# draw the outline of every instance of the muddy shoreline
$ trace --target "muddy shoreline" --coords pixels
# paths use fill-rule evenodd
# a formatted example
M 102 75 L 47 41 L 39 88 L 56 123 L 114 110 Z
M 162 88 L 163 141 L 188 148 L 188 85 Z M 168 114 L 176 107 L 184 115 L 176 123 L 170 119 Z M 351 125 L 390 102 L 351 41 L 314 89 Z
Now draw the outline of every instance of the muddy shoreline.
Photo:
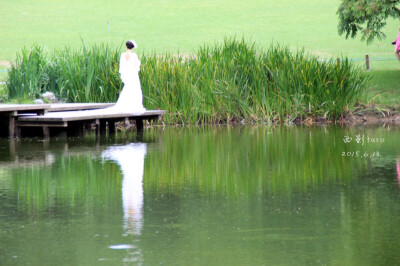
M 293 123 L 296 125 L 316 125 L 333 124 L 347 126 L 359 126 L 390 125 L 400 125 L 400 107 L 394 107 L 362 106 L 364 107 L 358 107 L 357 111 L 353 112 L 349 112 L 348 114 L 344 115 L 335 121 L 320 117 L 303 119 L 299 118 L 294 120 Z

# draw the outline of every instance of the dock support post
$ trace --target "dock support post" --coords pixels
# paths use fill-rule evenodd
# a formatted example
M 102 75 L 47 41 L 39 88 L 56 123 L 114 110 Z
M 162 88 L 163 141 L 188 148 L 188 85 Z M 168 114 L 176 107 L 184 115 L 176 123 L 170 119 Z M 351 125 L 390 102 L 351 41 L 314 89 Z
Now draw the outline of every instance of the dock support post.
M 138 131 L 142 131 L 144 127 L 143 124 L 143 120 L 141 119 L 137 119 L 135 120 L 136 122 L 136 126 Z
M 76 136 L 83 137 L 84 135 L 84 125 L 80 123 L 77 123 L 76 128 Z
M 108 129 L 110 134 L 113 133 L 115 133 L 116 128 L 115 125 L 115 121 L 109 121 L 108 124 Z
M 85 134 L 85 130 L 88 130 L 84 128 L 84 123 L 79 121 L 73 121 L 68 123 L 66 128 L 67 136 L 74 136 L 83 137 Z
M 107 121 L 101 120 L 100 121 L 100 125 L 99 123 L 100 129 L 100 134 L 106 134 L 107 130 Z
M 99 119 L 97 119 L 95 120 L 96 130 L 96 137 L 99 138 L 100 136 L 100 128 L 101 128 Z
M 10 138 L 14 138 L 15 136 L 15 117 L 13 116 L 9 116 L 9 136 Z
M 127 116 L 124 120 L 124 127 L 125 129 L 129 127 L 130 123 L 130 121 L 128 117 Z
M 10 155 L 10 159 L 15 160 L 16 156 L 16 146 L 15 139 L 13 138 L 9 140 L 9 145 Z
M 16 137 L 21 138 L 22 132 L 22 131 L 21 127 L 17 127 L 16 130 Z
M 43 126 L 43 135 L 45 139 L 51 138 L 50 137 L 50 132 L 49 127 L 45 126 Z

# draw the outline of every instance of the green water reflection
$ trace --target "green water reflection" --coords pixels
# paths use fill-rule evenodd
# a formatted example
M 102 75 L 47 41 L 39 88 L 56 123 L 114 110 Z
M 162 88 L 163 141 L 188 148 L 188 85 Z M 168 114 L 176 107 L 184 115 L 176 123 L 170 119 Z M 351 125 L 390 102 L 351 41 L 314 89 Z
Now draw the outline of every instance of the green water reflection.
M 400 234 L 400 192 L 396 169 L 396 158 L 400 155 L 399 128 L 318 128 L 214 127 L 210 128 L 180 128 L 147 130 L 142 134 L 122 134 L 112 138 L 97 139 L 93 138 L 43 141 L 38 140 L 0 141 L 0 265 L 122 265 L 126 264 L 147 265 L 161 264 L 172 265 L 226 265 L 395 265 L 400 259 L 400 242 L 396 239 Z

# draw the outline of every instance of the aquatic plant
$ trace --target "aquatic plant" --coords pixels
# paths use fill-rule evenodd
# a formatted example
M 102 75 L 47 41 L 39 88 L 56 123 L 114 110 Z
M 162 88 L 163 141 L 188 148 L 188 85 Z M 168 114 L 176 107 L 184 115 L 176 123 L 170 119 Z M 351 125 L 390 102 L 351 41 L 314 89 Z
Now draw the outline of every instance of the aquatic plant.
M 144 104 L 147 109 L 164 109 L 168 112 L 164 119 L 169 123 L 218 123 L 267 121 L 272 122 L 289 122 L 297 118 L 322 117 L 335 119 L 352 109 L 364 91 L 368 78 L 365 72 L 345 59 L 338 63 L 334 61 L 320 62 L 317 57 L 306 54 L 303 50 L 292 52 L 286 47 L 272 45 L 266 50 L 260 49 L 253 43 L 235 39 L 225 39 L 224 44 L 200 47 L 197 53 L 188 56 L 167 54 L 163 55 L 151 54 L 141 54 L 142 68 L 140 74 L 144 98 Z M 36 45 L 30 49 L 22 49 L 9 72 L 8 87 L 10 98 L 19 97 L 36 97 L 45 91 L 52 91 L 59 97 L 69 102 L 115 102 L 122 87 L 118 72 L 119 49 L 112 49 L 106 44 L 84 47 L 77 51 L 68 48 L 56 51 L 49 55 Z
M 26 97 L 38 97 L 43 93 L 47 91 L 53 92 L 60 98 L 68 102 L 111 102 L 116 100 L 121 87 L 121 83 L 118 72 L 119 49 L 112 48 L 104 44 L 88 46 L 84 44 L 80 50 L 75 50 L 68 48 L 61 50 L 57 50 L 50 54 L 39 46 L 35 45 L 31 49 L 24 48 L 17 54 L 17 58 L 9 70 L 8 83 L 9 98 Z
M 35 45 L 30 49 L 24 48 L 17 54 L 16 58 L 16 62 L 13 64 L 8 72 L 7 86 L 10 98 L 17 98 L 36 97 L 40 92 L 40 88 L 45 87 L 47 78 L 46 74 L 47 72 L 46 68 L 48 64 L 46 56 L 43 50 L 40 46 Z
M 334 119 L 351 109 L 363 93 L 368 79 L 365 72 L 353 65 L 346 59 L 339 64 L 333 61 L 321 62 L 317 58 L 307 54 L 303 51 L 292 52 L 288 48 L 277 45 L 272 46 L 266 51 L 259 49 L 253 44 L 248 44 L 243 40 L 227 39 L 222 45 L 208 46 L 201 47 L 195 56 L 174 56 L 170 55 L 160 56 L 151 55 L 142 57 L 144 67 L 141 73 L 141 79 L 147 106 L 156 107 L 168 110 L 167 121 L 174 123 L 214 123 L 236 121 L 257 121 L 261 120 L 274 121 L 290 121 L 299 117 L 320 116 Z

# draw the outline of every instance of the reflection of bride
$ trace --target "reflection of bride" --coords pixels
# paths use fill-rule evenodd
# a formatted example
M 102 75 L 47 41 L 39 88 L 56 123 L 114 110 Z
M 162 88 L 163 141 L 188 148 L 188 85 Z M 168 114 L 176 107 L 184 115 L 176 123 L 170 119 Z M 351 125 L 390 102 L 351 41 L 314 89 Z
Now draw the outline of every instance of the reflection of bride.
M 120 58 L 120 62 L 119 73 L 121 74 L 121 78 L 124 85 L 117 102 L 112 108 L 113 110 L 117 110 L 121 112 L 132 113 L 138 113 L 136 114 L 144 113 L 146 110 L 143 105 L 143 98 L 142 91 L 140 83 L 139 74 L 141 64 L 136 53 L 132 51 L 137 48 L 137 44 L 132 40 L 126 41 L 126 52 L 122 54 Z
M 124 216 L 124 224 L 125 234 L 130 235 L 140 235 L 143 224 L 143 183 L 142 185 L 144 170 L 144 160 L 147 148 L 145 143 L 134 143 L 124 146 L 112 146 L 110 147 L 102 153 L 102 157 L 116 161 L 119 165 L 123 174 L 122 187 L 122 200 Z

